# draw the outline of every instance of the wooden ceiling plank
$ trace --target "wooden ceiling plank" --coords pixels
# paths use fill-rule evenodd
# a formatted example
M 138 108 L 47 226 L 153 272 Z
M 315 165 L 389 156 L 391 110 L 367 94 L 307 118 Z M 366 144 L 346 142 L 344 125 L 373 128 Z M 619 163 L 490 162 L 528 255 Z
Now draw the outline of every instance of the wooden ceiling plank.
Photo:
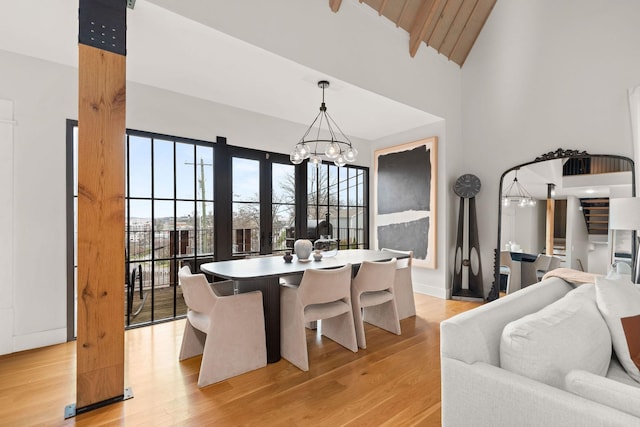
M 431 23 L 428 27 L 422 40 L 429 46 L 431 46 L 429 40 L 434 32 L 436 27 L 442 18 L 444 9 L 447 3 L 453 0 L 440 0 L 436 6 L 436 10 L 434 12 L 434 18 Z
M 439 49 L 440 53 L 450 58 L 452 52 L 461 35 L 464 28 L 471 15 L 472 12 L 476 5 L 477 0 L 463 0 L 463 2 L 443 42 Z
M 449 59 L 453 61 L 462 67 L 468 55 L 478 36 L 490 14 L 497 0 L 478 0 L 458 40 L 453 49 Z
M 399 27 L 401 22 L 405 16 L 409 2 L 409 0 L 404 0 L 404 2 L 399 16 L 397 20 L 395 21 L 396 27 Z
M 388 0 L 382 0 L 382 2 L 378 10 L 379 17 L 380 16 L 382 16 L 385 8 L 387 6 Z
M 331 10 L 335 13 L 337 13 L 338 12 L 341 5 L 342 0 L 329 0 L 329 5 Z
M 461 7 L 464 0 L 447 0 L 432 33 L 425 42 L 430 46 L 440 52 L 440 48 L 447 34 L 450 30 L 451 26 Z
M 424 0 L 421 5 L 415 18 L 410 33 L 410 43 L 409 48 L 411 57 L 414 57 L 421 43 L 427 35 L 429 28 L 433 26 L 437 16 L 437 11 L 441 3 L 441 0 Z

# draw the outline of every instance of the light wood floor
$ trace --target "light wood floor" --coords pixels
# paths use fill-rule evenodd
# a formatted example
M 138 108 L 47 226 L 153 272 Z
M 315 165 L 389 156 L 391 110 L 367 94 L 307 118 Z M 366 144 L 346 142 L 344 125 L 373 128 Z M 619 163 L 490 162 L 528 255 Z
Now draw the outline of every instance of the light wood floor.
M 401 321 L 402 335 L 397 336 L 370 326 L 366 328 L 368 349 L 353 353 L 310 331 L 307 336 L 310 356 L 310 372 L 302 372 L 284 359 L 266 367 L 199 390 L 197 380 L 200 356 L 180 363 L 178 357 L 184 324 L 182 320 L 127 331 L 125 385 L 132 388 L 134 398 L 64 420 L 63 414 L 65 405 L 75 402 L 75 342 L 12 354 L 0 357 L 0 426 L 49 426 L 68 425 L 91 426 L 117 425 L 146 426 L 225 426 L 229 425 L 292 426 L 337 426 L 341 425 L 368 426 L 440 425 L 439 322 L 458 313 L 476 307 L 477 303 L 446 300 L 416 294 L 417 316 Z

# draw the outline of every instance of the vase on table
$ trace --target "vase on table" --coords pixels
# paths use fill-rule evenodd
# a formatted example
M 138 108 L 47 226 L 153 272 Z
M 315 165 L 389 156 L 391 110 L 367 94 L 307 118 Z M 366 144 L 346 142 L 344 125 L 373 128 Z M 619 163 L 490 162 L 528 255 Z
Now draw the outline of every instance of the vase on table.
M 313 249 L 313 245 L 310 240 L 303 239 L 299 239 L 294 242 L 294 251 L 299 260 L 307 260 L 310 256 Z
M 338 240 L 330 237 L 331 236 L 322 235 L 320 239 L 316 240 L 314 244 L 314 249 L 321 251 L 323 257 L 331 257 L 336 255 L 338 250 Z

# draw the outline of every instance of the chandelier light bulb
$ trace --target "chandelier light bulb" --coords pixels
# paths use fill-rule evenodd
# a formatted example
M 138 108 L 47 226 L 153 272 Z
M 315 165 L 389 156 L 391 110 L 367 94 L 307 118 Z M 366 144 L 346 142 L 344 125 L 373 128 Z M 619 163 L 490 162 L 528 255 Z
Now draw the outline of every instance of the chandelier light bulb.
M 318 167 L 321 162 L 321 161 L 320 157 L 315 154 L 314 154 L 310 156 L 309 161 L 317 167 Z
M 340 149 L 339 145 L 335 142 L 332 141 L 332 142 L 328 144 L 325 150 L 325 155 L 330 159 L 334 159 L 338 157 L 340 153 Z
M 306 143 L 301 143 L 296 146 L 296 150 L 300 153 L 302 160 L 306 159 L 310 157 L 311 151 L 309 147 Z
M 334 164 L 339 167 L 342 167 L 346 165 L 346 163 L 345 159 L 342 154 L 339 154 L 337 158 L 334 160 Z
M 300 154 L 299 150 L 296 148 L 290 155 L 290 161 L 294 164 L 298 165 L 299 164 L 304 160 L 302 156 Z
M 358 151 L 354 148 L 350 146 L 346 151 L 344 154 L 344 159 L 345 161 L 350 163 L 355 161 L 358 153 Z

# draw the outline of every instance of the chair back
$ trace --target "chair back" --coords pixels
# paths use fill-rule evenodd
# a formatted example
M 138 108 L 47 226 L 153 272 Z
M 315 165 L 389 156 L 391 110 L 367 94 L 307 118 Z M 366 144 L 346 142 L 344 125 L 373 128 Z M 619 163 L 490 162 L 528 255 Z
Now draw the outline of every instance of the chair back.
M 500 254 L 500 265 L 503 266 L 511 267 L 512 263 L 511 253 L 508 251 L 501 251 Z
M 413 250 L 405 251 L 393 249 L 383 248 L 380 250 L 384 251 L 399 255 L 407 255 L 407 258 L 397 258 L 397 262 L 396 267 L 397 269 L 408 268 L 412 268 Z
M 364 292 L 371 292 L 387 290 L 393 292 L 393 287 L 395 279 L 397 261 L 394 257 L 391 261 L 375 262 L 364 261 L 361 265 L 359 270 L 353 282 L 353 286 L 357 291 Z
M 552 256 L 550 262 L 548 269 L 548 271 L 555 270 L 553 269 L 559 268 L 562 263 L 562 259 L 556 256 Z
M 536 271 L 541 271 L 546 272 L 549 268 L 552 258 L 553 257 L 543 254 L 539 254 L 534 262 L 534 266 Z
M 179 281 L 186 304 L 189 309 L 198 312 L 205 313 L 211 310 L 217 299 L 216 295 L 211 288 L 204 274 L 192 274 L 189 266 L 184 266 L 179 270 L 178 277 Z
M 311 304 L 322 304 L 350 298 L 350 294 L 352 270 L 351 264 L 347 264 L 341 268 L 325 270 L 307 269 L 304 273 L 298 289 L 298 295 L 303 306 Z

